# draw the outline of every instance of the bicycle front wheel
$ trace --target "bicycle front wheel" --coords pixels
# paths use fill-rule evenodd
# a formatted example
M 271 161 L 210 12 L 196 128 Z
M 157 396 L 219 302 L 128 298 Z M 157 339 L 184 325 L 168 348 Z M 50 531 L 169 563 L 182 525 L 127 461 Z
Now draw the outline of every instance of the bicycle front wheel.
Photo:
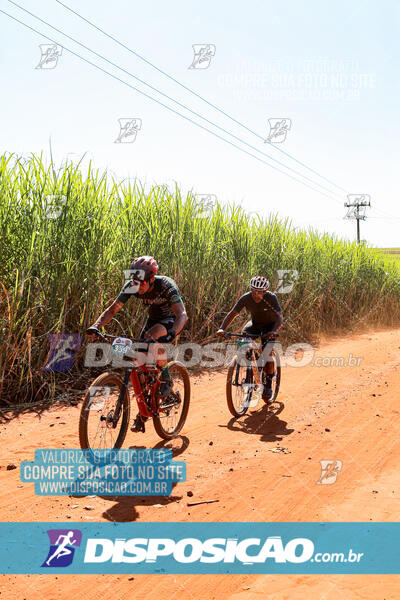
M 279 356 L 279 354 L 273 350 L 270 352 L 274 362 L 274 374 L 272 378 L 271 384 L 272 390 L 272 396 L 268 403 L 268 404 L 272 404 L 276 399 L 278 395 L 280 386 L 281 376 L 281 366 Z
M 228 407 L 231 414 L 235 417 L 239 417 L 245 414 L 251 404 L 251 399 L 254 387 L 253 380 L 253 373 L 250 367 L 239 364 L 237 357 L 236 355 L 228 369 L 226 385 L 226 394 Z
M 170 374 L 173 381 L 172 391 L 168 397 L 164 398 L 157 395 L 156 400 L 156 413 L 153 418 L 154 426 L 157 433 L 162 439 L 173 439 L 180 433 L 185 423 L 188 413 L 190 401 L 190 380 L 188 372 L 182 363 L 174 361 L 168 364 Z
M 130 409 L 129 394 L 127 388 L 121 403 L 120 397 L 123 386 L 123 381 L 118 375 L 111 373 L 103 373 L 93 381 L 85 396 L 81 411 L 79 425 L 79 437 L 81 449 L 102 450 L 120 449 L 126 436 L 130 415 Z

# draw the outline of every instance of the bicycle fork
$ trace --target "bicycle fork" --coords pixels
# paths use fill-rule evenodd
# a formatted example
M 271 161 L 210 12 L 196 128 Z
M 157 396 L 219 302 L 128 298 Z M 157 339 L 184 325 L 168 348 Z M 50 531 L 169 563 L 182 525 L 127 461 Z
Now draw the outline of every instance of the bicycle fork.
M 259 387 L 261 385 L 261 381 L 258 366 L 253 353 L 245 358 L 250 361 L 250 365 L 247 365 L 246 370 L 246 381 L 243 383 L 251 384 L 253 379 L 255 383 L 255 387 Z M 239 381 L 240 363 L 238 362 L 236 366 L 236 370 L 234 382 L 234 386 L 240 386 Z
M 257 361 L 252 359 L 256 357 L 253 356 L 255 355 L 252 355 L 251 366 L 252 371 L 254 379 L 256 386 L 256 388 L 260 389 L 261 384 L 262 385 L 260 377 L 259 369 L 258 368 Z

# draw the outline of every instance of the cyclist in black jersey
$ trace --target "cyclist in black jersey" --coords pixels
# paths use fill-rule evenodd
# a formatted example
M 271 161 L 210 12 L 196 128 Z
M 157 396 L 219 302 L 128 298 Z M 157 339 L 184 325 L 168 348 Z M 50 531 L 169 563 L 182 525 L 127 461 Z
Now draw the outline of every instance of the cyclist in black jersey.
M 250 291 L 240 297 L 232 309 L 226 316 L 217 334 L 222 337 L 225 335 L 225 330 L 242 309 L 246 308 L 252 319 L 248 321 L 243 328 L 242 333 L 247 334 L 258 335 L 262 337 L 262 346 L 264 350 L 268 337 L 274 337 L 282 326 L 283 320 L 282 312 L 277 297 L 274 293 L 267 291 L 269 284 L 269 280 L 262 276 L 255 276 L 250 281 Z M 264 367 L 266 376 L 266 385 L 263 391 L 263 398 L 269 400 L 272 395 L 273 362 L 268 360 Z
M 110 322 L 115 315 L 131 297 L 139 298 L 149 309 L 148 317 L 140 335 L 141 338 L 151 338 L 162 343 L 169 343 L 180 333 L 187 321 L 187 314 L 178 287 L 174 280 L 168 277 L 156 275 L 159 268 L 155 259 L 150 256 L 143 256 L 134 260 L 130 270 L 134 272 L 132 279 L 125 284 L 114 302 L 107 308 L 87 331 L 90 341 L 99 328 Z M 158 366 L 161 370 L 160 396 L 168 396 L 172 387 L 172 381 L 168 369 L 166 355 L 158 344 L 153 344 L 151 350 Z

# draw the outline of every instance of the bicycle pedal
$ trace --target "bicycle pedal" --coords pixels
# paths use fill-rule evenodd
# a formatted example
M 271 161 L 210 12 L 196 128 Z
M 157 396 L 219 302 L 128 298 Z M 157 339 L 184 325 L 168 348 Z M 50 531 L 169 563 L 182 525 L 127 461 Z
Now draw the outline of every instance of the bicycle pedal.
M 131 431 L 134 432 L 138 433 L 140 432 L 145 433 L 145 422 L 141 416 L 142 415 L 138 415 L 133 423 L 131 427 Z

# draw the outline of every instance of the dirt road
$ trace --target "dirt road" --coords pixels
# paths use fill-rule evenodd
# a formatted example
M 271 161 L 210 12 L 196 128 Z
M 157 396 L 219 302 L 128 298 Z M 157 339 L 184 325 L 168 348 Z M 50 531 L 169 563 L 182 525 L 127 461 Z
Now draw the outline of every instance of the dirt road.
M 357 357 L 362 359 L 358 366 L 308 366 L 301 368 L 285 368 L 278 402 L 268 409 L 262 404 L 237 421 L 230 418 L 225 399 L 225 372 L 211 373 L 192 378 L 192 403 L 183 436 L 165 446 L 174 448 L 175 457 L 187 463 L 187 481 L 175 486 L 171 497 L 121 497 L 117 500 L 101 498 L 39 497 L 34 495 L 33 485 L 19 481 L 19 462 L 34 459 L 34 448 L 78 447 L 77 427 L 80 407 L 56 407 L 40 416 L 26 414 L 1 426 L 1 521 L 189 521 L 398 521 L 400 513 L 400 438 L 399 434 L 400 392 L 400 329 L 367 333 L 322 343 L 315 356 L 322 357 Z M 252 600 L 257 598 L 286 599 L 388 599 L 400 597 L 400 578 L 396 576 L 293 576 L 163 575 L 141 576 L 119 575 L 65 576 L 34 575 L 2 577 L 7 589 L 0 598 L 15 599 L 77 600 L 83 596 L 88 600 L 114 596 L 122 600 L 133 598 Z M 320 460 L 342 460 L 342 468 L 334 485 L 317 485 L 321 473 Z M 164 447 L 150 425 L 146 434 L 128 434 L 124 447 Z M 214 503 L 188 507 L 188 501 L 219 500 Z M 6 470 L 8 464 L 16 464 L 18 469 Z

